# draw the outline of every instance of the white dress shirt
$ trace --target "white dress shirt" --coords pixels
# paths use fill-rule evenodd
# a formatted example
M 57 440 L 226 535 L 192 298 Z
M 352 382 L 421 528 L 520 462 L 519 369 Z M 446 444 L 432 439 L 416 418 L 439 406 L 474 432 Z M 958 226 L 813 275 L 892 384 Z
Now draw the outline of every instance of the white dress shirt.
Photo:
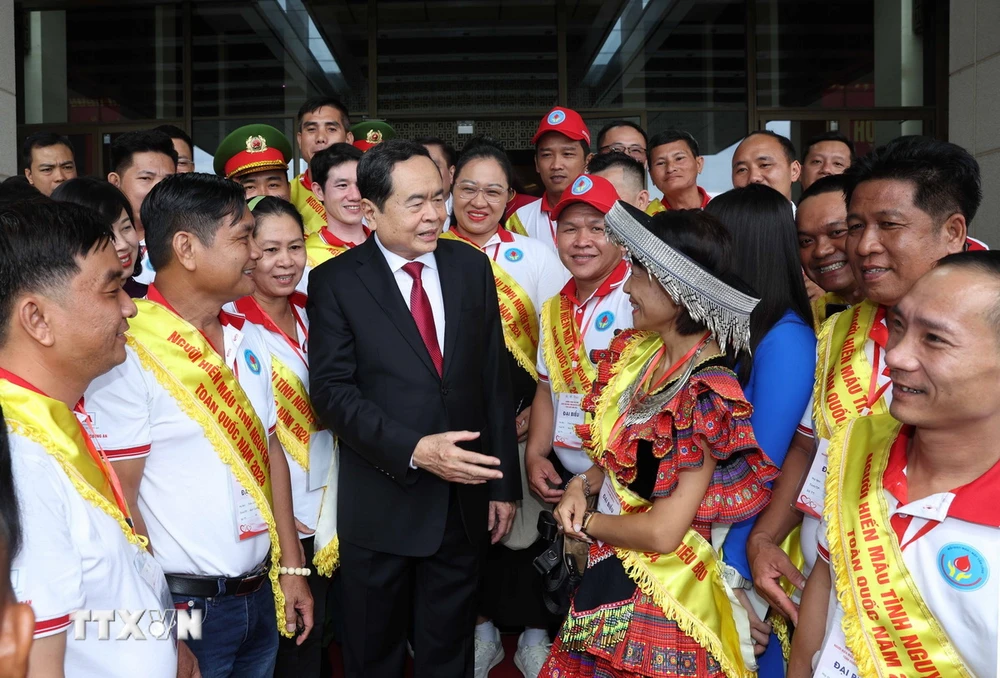
M 444 340 L 445 334 L 445 315 L 442 292 L 437 263 L 433 252 L 419 256 L 411 261 L 424 264 L 421 274 L 421 281 L 431 307 L 439 349 L 443 358 L 445 354 Z M 381 242 L 376 231 L 374 235 L 377 246 L 382 253 L 394 277 L 407 308 L 410 308 L 410 297 L 413 284 L 413 278 L 401 268 L 410 261 L 388 250 Z

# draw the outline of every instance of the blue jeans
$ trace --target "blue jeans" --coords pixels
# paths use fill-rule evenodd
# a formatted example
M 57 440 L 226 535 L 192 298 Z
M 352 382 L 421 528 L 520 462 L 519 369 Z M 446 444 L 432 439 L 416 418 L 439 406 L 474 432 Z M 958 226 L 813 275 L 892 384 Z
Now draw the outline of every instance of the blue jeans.
M 271 584 L 269 580 L 256 592 L 242 597 L 233 595 L 208 598 L 173 595 L 175 604 L 203 611 L 202 640 L 187 640 L 187 644 L 197 658 L 203 678 L 270 678 L 273 674 L 278 648 L 278 632 Z

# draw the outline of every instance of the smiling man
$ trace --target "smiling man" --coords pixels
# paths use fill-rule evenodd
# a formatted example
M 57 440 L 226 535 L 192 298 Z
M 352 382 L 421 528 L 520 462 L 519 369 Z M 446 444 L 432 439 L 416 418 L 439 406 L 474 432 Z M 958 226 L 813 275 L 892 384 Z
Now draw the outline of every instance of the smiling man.
M 815 182 L 824 177 L 842 174 L 852 165 L 856 158 L 853 142 L 839 132 L 831 131 L 815 136 L 809 140 L 804 150 L 800 183 L 804 192 Z
M 212 174 L 190 173 L 167 178 L 151 191 L 143 205 L 150 257 L 159 272 L 129 329 L 126 362 L 94 381 L 85 398 L 96 435 L 116 470 L 137 531 L 148 537 L 153 554 L 165 573 L 175 607 L 203 611 L 202 637 L 189 643 L 205 676 L 271 677 L 275 663 L 279 632 L 305 639 L 312 627 L 312 598 L 301 569 L 305 565 L 294 521 L 287 459 L 275 434 L 276 412 L 272 388 L 270 351 L 260 329 L 241 316 L 223 311 L 223 305 L 254 292 L 252 272 L 262 253 L 252 237 L 254 222 L 240 185 Z
M 812 304 L 815 324 L 817 330 L 827 317 L 861 300 L 861 292 L 848 261 L 846 249 L 847 239 L 847 209 L 845 194 L 847 180 L 841 175 L 832 175 L 817 180 L 803 194 L 799 200 L 796 221 L 801 263 L 807 277 L 824 291 L 823 295 Z
M 368 150 L 356 168 L 364 213 L 374 236 L 321 266 L 310 275 L 308 302 L 311 399 L 322 421 L 340 440 L 338 525 L 346 623 L 344 633 L 345 673 L 350 678 L 399 678 L 403 673 L 410 622 L 416 674 L 446 678 L 470 677 L 474 664 L 473 636 L 479 563 L 492 530 L 497 541 L 509 531 L 521 489 L 515 421 L 494 275 L 488 257 L 465 243 L 440 238 L 444 216 L 444 192 L 440 173 L 423 145 L 397 139 L 383 142 Z
M 1000 512 L 995 501 L 1000 488 L 1000 394 L 995 387 L 1000 379 L 1000 253 L 980 251 L 949 255 L 921 279 L 889 310 L 886 363 L 893 383 L 890 413 L 860 419 L 834 437 L 829 453 L 831 504 L 842 509 L 823 518 L 827 524 L 819 546 L 821 560 L 809 578 L 795 635 L 789 677 L 811 677 L 815 655 L 816 675 L 862 674 L 857 665 L 867 665 L 873 675 L 997 676 L 998 609 L 1000 556 Z M 854 535 L 865 535 L 860 547 Z
M 357 166 L 363 155 L 361 150 L 349 143 L 336 143 L 317 152 L 310 163 L 310 174 L 313 179 L 312 188 L 314 193 L 324 204 L 327 224 L 317 231 L 307 236 L 305 244 L 308 257 L 308 266 L 314 267 L 364 242 L 371 233 L 363 223 L 362 200 L 357 181 Z
M 837 431 L 857 418 L 888 412 L 893 396 L 891 376 L 885 357 L 889 335 L 885 315 L 940 258 L 964 250 L 968 228 L 982 198 L 979 165 L 967 151 L 956 145 L 923 137 L 901 137 L 875 150 L 845 173 L 847 201 L 847 258 L 864 300 L 828 320 L 821 330 L 817 347 L 816 392 L 806 409 L 783 466 L 783 475 L 774 485 L 775 496 L 750 535 L 747 548 L 756 586 L 775 604 L 795 618 L 794 606 L 776 583 L 781 574 L 800 584 L 803 578 L 778 546 L 803 516 L 787 507 L 795 503 L 798 480 L 807 468 L 815 445 L 823 452 Z M 815 560 L 819 515 L 806 515 L 802 529 L 802 546 L 808 569 Z M 822 479 L 819 475 L 819 493 L 811 500 L 823 506 Z
M 507 228 L 515 232 L 537 238 L 558 254 L 555 220 L 551 216 L 552 210 L 561 198 L 563 193 L 579 175 L 583 174 L 591 156 L 589 131 L 581 116 L 576 111 L 566 108 L 554 108 L 542 120 L 532 140 L 535 147 L 535 166 L 545 188 L 543 197 L 518 209 L 507 221 Z

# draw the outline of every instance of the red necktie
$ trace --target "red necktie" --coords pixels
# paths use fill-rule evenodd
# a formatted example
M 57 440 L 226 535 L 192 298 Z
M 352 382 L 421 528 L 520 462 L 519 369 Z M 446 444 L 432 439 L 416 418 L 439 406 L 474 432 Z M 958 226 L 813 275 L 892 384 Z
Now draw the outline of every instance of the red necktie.
M 437 338 L 435 324 L 430 303 L 422 284 L 422 271 L 424 264 L 417 262 L 406 263 L 402 268 L 413 280 L 410 296 L 410 310 L 416 325 L 439 376 L 443 373 L 443 361 Z

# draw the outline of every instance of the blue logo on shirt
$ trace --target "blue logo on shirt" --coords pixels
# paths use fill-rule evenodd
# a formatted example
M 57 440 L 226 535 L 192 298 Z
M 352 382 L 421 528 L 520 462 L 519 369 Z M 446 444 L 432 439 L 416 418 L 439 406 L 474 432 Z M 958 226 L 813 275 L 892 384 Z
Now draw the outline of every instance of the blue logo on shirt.
M 524 256 L 522 251 L 516 248 L 512 248 L 507 250 L 504 256 L 508 261 L 513 262 L 517 262 L 521 260 Z
M 259 375 L 261 371 L 261 363 L 252 350 L 248 349 L 244 351 L 244 357 L 247 365 L 253 374 Z
M 611 327 L 614 321 L 615 317 L 613 313 L 609 311 L 605 311 L 598 315 L 595 321 L 595 328 L 599 331 L 604 331 Z
M 566 118 L 566 114 L 563 110 L 555 109 L 548 115 L 547 122 L 551 125 L 558 125 L 562 123 Z
M 938 567 L 940 572 L 945 579 L 953 588 L 963 591 L 974 591 L 982 587 L 987 581 L 989 577 L 989 567 L 987 562 L 980 552 L 971 546 L 959 543 L 950 543 L 942 547 L 938 554 Z

